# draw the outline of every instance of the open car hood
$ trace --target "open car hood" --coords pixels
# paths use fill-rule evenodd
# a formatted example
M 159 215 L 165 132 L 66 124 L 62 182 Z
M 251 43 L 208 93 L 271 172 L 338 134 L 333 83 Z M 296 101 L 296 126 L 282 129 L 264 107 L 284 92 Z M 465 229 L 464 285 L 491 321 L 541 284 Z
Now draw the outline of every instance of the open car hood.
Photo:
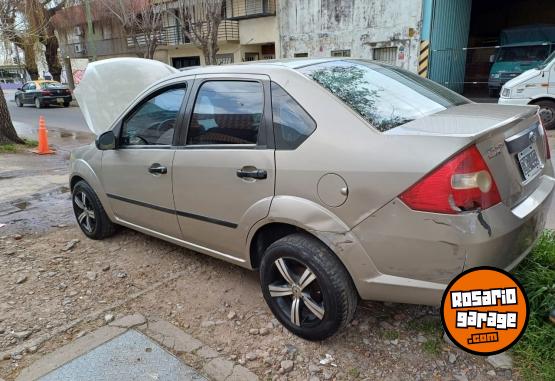
M 89 129 L 98 136 L 109 129 L 115 121 L 136 97 L 148 87 L 159 80 L 180 71 L 159 61 L 136 58 L 114 58 L 99 61 L 88 64 L 84 75 L 74 93 Z

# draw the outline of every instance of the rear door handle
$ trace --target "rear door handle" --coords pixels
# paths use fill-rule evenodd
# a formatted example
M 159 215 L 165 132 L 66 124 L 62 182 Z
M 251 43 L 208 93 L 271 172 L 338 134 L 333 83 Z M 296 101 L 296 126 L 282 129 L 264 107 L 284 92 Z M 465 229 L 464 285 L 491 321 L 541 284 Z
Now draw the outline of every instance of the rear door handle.
M 167 167 L 164 166 L 158 163 L 153 163 L 148 169 L 149 173 L 156 174 L 166 174 L 167 172 Z
M 263 169 L 248 170 L 238 169 L 236 175 L 237 173 L 237 177 L 242 178 L 267 179 L 267 171 Z

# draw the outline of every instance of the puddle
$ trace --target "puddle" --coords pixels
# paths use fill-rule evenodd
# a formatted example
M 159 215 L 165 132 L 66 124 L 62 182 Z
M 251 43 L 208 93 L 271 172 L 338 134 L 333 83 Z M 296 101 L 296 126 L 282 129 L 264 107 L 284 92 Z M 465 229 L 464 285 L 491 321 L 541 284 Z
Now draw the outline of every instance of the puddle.
M 0 206 L 0 225 L 6 224 L 0 228 L 0 236 L 15 234 L 21 234 L 42 233 L 47 231 L 54 227 L 71 225 L 75 223 L 69 190 L 68 186 L 63 186 L 46 193 L 37 194 L 25 199 L 20 199 Z
M 48 127 L 48 133 L 49 143 L 56 146 L 65 147 L 63 146 L 75 147 L 91 143 L 95 139 L 95 135 L 89 131 L 77 131 L 54 127 Z M 17 130 L 20 135 L 28 138 L 37 139 L 37 127 L 26 124 L 14 122 Z

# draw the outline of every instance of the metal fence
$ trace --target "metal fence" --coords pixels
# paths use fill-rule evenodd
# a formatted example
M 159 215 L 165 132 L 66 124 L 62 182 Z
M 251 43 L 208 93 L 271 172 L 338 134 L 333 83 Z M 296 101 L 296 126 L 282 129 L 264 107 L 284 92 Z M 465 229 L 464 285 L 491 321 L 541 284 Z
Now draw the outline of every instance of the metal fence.
M 275 0 L 230 0 L 227 4 L 227 17 L 231 19 L 241 19 L 255 17 L 270 16 L 276 14 L 276 5 Z

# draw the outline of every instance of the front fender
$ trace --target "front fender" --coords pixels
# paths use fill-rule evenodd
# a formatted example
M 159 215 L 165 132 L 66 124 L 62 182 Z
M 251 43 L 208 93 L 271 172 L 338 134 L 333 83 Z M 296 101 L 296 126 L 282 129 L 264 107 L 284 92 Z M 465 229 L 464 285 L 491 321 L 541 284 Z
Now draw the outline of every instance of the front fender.
M 76 159 L 71 162 L 70 169 L 70 184 L 72 184 L 75 177 L 79 177 L 86 181 L 93 189 L 97 195 L 107 215 L 112 222 L 115 222 L 114 214 L 101 182 L 92 166 L 89 164 L 88 160 L 80 159 Z M 98 153 L 100 157 L 96 159 L 100 168 L 101 153 Z

